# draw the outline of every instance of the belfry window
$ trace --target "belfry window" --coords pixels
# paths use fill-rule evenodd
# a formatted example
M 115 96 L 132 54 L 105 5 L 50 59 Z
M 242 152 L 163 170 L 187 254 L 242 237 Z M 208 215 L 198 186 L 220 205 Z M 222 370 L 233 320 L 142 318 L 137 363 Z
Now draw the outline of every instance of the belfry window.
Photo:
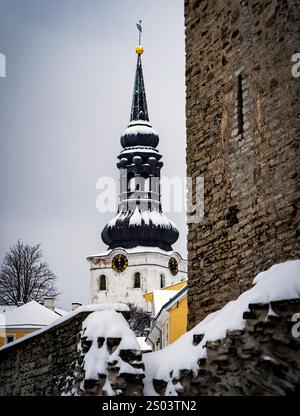
M 99 281 L 99 289 L 102 290 L 106 290 L 107 288 L 106 281 L 106 277 L 105 275 L 101 275 Z
M 165 278 L 164 274 L 161 274 L 160 279 L 160 287 L 163 288 L 165 287 Z
M 136 272 L 134 276 L 134 288 L 140 288 L 141 286 L 141 276 L 139 272 Z

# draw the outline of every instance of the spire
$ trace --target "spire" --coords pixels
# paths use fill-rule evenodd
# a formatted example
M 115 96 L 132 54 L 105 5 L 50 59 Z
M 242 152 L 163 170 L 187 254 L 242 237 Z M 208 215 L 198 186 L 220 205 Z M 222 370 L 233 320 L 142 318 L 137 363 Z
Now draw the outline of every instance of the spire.
M 140 20 L 137 26 L 139 33 L 139 44 L 136 48 L 136 53 L 138 54 L 136 72 L 133 93 L 132 105 L 131 110 L 130 121 L 140 120 L 149 121 L 146 96 L 143 76 L 142 63 L 141 56 L 144 50 L 141 44 L 141 39 L 142 27 L 141 25 L 142 21 Z
M 141 20 L 137 26 L 139 31 L 139 44 L 135 50 L 138 55 L 130 120 L 128 127 L 121 136 L 121 144 L 123 149 L 119 155 L 117 166 L 120 170 L 120 197 L 117 214 L 104 228 L 101 234 L 103 242 L 111 249 L 118 247 L 129 248 L 140 246 L 158 247 L 163 250 L 172 251 L 172 244 L 178 239 L 179 233 L 174 223 L 168 219 L 162 211 L 160 188 L 160 177 L 163 164 L 160 153 L 156 148 L 159 142 L 159 135 L 152 127 L 149 121 L 142 67 L 141 57 L 143 50 L 140 40 L 142 30 Z

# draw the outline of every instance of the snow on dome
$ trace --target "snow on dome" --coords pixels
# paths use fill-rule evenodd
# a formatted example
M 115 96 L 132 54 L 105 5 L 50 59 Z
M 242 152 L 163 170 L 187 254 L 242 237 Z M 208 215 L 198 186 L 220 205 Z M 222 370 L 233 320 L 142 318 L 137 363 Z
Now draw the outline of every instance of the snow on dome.
M 130 127 L 139 124 L 137 125 L 142 125 L 150 127 L 152 127 L 151 123 L 149 121 L 143 120 L 135 120 L 131 121 L 128 125 L 128 127 Z
M 121 137 L 121 144 L 123 148 L 126 148 L 134 146 L 149 146 L 153 148 L 156 148 L 159 142 L 159 136 L 156 130 L 152 128 L 151 124 L 144 122 L 141 120 L 137 120 L 130 123 L 127 128 L 123 133 Z
M 172 227 L 176 229 L 176 227 L 175 223 L 168 218 L 164 213 L 156 211 L 150 211 L 149 213 L 149 217 L 151 221 L 154 225 L 159 226 L 166 228 L 170 228 Z
M 148 146 L 144 146 L 138 145 L 140 146 L 136 146 L 128 147 L 125 149 L 121 151 L 120 155 L 122 156 L 128 154 L 132 154 L 133 152 L 138 153 L 145 153 L 158 154 L 158 150 L 154 148 Z
M 141 211 L 141 217 L 145 224 L 148 225 L 149 225 L 150 222 L 150 218 L 149 211 Z
M 109 226 L 107 227 L 111 227 L 115 226 L 117 220 L 122 216 L 122 212 L 119 212 L 116 216 L 109 221 L 107 225 Z
M 133 226 L 140 225 L 141 225 L 141 222 L 142 218 L 140 210 L 136 207 L 133 213 L 130 218 L 129 223 L 129 225 Z
M 149 134 L 158 135 L 157 131 L 154 129 L 148 124 L 146 125 L 137 124 L 127 127 L 127 129 L 123 132 L 122 136 L 129 135 L 135 135 L 140 134 L 147 135 Z
M 173 227 L 174 228 L 176 229 L 176 225 L 169 219 L 168 219 L 166 215 L 161 212 L 155 211 L 146 211 L 140 210 L 137 206 L 130 217 L 129 224 L 131 226 L 138 226 L 142 225 L 142 221 L 147 225 L 151 223 L 156 226 L 169 229 Z
M 145 395 L 158 395 L 153 388 L 152 379 L 163 379 L 168 383 L 166 395 L 177 395 L 176 390 L 172 384 L 170 376 L 171 371 L 173 378 L 177 377 L 181 369 L 191 370 L 196 372 L 199 367 L 198 360 L 206 357 L 206 350 L 205 345 L 207 341 L 214 341 L 225 337 L 227 331 L 234 330 L 243 330 L 245 323 L 243 317 L 243 313 L 249 310 L 249 304 L 258 303 L 269 303 L 273 301 L 300 298 L 300 260 L 294 260 L 275 265 L 266 271 L 259 273 L 254 279 L 252 288 L 244 292 L 235 300 L 228 303 L 221 309 L 209 315 L 190 331 L 171 344 L 159 351 L 147 354 L 143 357 L 146 377 L 145 382 Z M 193 345 L 193 334 L 203 334 L 204 336 L 201 342 L 196 346 Z
M 157 247 L 145 246 L 137 246 L 133 248 L 129 248 L 117 247 L 113 249 L 110 249 L 100 253 L 88 256 L 88 259 L 95 257 L 111 255 L 109 254 L 114 253 L 118 250 L 121 250 L 125 252 L 125 253 L 132 254 L 132 253 L 136 254 L 140 253 L 144 255 L 145 252 L 158 253 L 168 255 L 175 253 L 174 249 L 170 251 L 163 250 Z M 176 254 L 180 256 L 177 252 Z

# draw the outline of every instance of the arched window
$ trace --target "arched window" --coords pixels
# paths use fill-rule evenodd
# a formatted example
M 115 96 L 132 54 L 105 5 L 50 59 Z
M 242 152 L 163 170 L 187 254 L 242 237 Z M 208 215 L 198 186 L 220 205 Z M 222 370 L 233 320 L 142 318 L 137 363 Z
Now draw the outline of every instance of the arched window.
M 106 277 L 105 275 L 101 275 L 99 281 L 99 289 L 102 290 L 106 290 Z
M 161 274 L 160 279 L 160 287 L 163 288 L 165 287 L 165 278 L 164 274 Z
M 134 276 L 134 288 L 140 288 L 141 286 L 141 276 L 139 272 L 136 272 Z

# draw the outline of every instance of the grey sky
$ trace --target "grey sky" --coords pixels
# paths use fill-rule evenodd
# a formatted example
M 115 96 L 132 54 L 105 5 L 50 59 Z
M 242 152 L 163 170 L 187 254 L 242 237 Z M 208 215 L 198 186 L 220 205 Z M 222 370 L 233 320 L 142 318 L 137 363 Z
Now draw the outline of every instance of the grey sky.
M 115 159 L 120 149 L 120 135 L 128 125 L 136 60 L 134 49 L 137 43 L 136 23 L 141 17 L 144 26 L 143 41 L 144 48 L 143 65 L 150 120 L 160 135 L 159 151 L 163 154 L 164 166 L 162 175 L 185 177 L 185 124 L 184 29 L 183 0 L 0 0 L 0 52 L 5 54 L 7 62 L 7 78 L 0 78 L 0 135 L 1 141 L 0 164 L 1 203 L 0 208 L 0 258 L 18 238 L 31 243 L 40 242 L 47 262 L 59 278 L 60 305 L 69 309 L 71 301 L 88 302 L 89 270 L 86 257 L 106 249 L 100 238 L 101 229 L 114 214 L 100 214 L 96 209 L 96 181 L 102 176 L 119 177 Z M 186 236 L 185 213 L 169 213 L 169 217 L 178 225 L 181 235 L 174 248 L 186 255 Z

